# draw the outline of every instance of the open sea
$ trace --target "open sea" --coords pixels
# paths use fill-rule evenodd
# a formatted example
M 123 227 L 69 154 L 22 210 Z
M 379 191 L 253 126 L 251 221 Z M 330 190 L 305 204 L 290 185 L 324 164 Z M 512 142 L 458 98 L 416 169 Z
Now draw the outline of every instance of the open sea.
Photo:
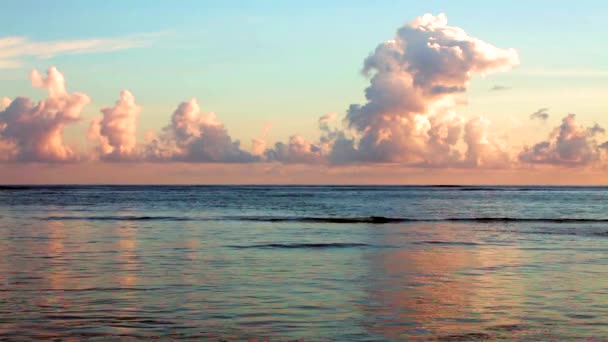
M 425 341 L 472 341 L 483 340 L 524 341 L 608 341 L 608 187 L 334 186 L 4 186 L 0 188 L 0 340 L 186 340 Z

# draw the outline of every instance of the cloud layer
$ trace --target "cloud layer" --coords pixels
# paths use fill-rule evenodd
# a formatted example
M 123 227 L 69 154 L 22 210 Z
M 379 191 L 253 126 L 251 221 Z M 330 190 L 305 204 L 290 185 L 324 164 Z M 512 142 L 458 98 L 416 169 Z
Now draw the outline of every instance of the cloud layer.
M 267 131 L 253 141 L 249 149 L 242 147 L 240 141 L 233 138 L 214 112 L 203 112 L 197 100 L 193 99 L 180 103 L 171 115 L 168 124 L 157 132 L 148 132 L 144 141 L 137 142 L 137 121 L 142 110 L 131 91 L 124 90 L 114 105 L 101 109 L 101 115 L 91 121 L 87 136 L 94 146 L 92 151 L 79 151 L 63 142 L 64 127 L 80 120 L 83 109 L 91 101 L 86 93 L 68 93 L 63 75 L 54 67 L 49 69 L 46 78 L 34 69 L 30 76 L 32 86 L 47 90 L 48 97 L 36 103 L 25 97 L 0 99 L 0 160 L 28 162 L 64 162 L 95 159 L 110 162 L 261 163 L 345 165 L 356 164 L 397 164 L 404 167 L 443 168 L 509 168 L 519 164 L 546 164 L 560 166 L 588 166 L 600 161 L 608 152 L 608 142 L 601 143 L 597 141 L 606 131 L 598 125 L 583 127 L 573 114 L 567 115 L 546 139 L 517 152 L 512 149 L 504 136 L 496 133 L 486 117 L 465 118 L 457 113 L 458 106 L 466 103 L 464 96 L 473 77 L 509 70 L 520 63 L 516 50 L 499 48 L 469 35 L 460 28 L 448 25 L 447 16 L 426 14 L 399 28 L 394 38 L 378 45 L 364 61 L 362 72 L 369 79 L 364 103 L 347 106 L 343 117 L 329 112 L 318 119 L 320 137 L 312 142 L 297 134 L 271 145 L 264 141 Z M 140 44 L 138 40 L 122 40 L 74 41 L 50 46 L 20 38 L 0 38 L 0 64 L 18 60 L 24 56 L 44 57 L 56 54 L 119 49 Z M 530 119 L 547 120 L 549 116 L 547 108 L 542 108 L 530 115 Z

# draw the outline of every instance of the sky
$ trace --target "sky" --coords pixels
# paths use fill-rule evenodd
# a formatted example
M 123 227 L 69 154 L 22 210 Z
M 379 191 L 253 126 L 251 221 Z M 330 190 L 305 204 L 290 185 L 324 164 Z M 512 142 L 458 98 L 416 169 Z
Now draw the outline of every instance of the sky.
M 608 51 L 602 42 L 608 41 L 608 30 L 604 29 L 608 6 L 603 1 L 537 1 L 522 3 L 421 1 L 220 1 L 158 1 L 53 1 L 3 1 L 3 22 L 0 41 L 0 183 L 228 183 L 505 184 L 607 184 L 608 120 Z

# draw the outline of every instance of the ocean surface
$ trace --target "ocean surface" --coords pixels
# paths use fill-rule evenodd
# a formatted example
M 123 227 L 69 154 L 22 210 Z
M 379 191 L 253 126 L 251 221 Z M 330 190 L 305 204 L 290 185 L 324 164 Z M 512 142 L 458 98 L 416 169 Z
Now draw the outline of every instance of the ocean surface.
M 222 340 L 391 341 L 415 340 L 462 341 L 489 340 L 573 340 L 608 341 L 608 187 L 297 186 L 0 186 L 0 340 L 147 340 L 151 339 Z

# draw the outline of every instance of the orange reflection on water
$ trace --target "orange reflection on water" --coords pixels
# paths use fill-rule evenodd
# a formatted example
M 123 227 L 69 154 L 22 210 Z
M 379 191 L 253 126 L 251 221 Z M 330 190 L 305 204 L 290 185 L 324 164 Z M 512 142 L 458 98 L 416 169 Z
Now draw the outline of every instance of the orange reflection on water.
M 114 308 L 113 314 L 117 323 L 111 324 L 115 334 L 128 335 L 136 332 L 137 326 L 128 324 L 128 319 L 133 316 L 133 312 L 137 312 L 137 305 L 138 301 L 135 292 L 129 290 L 138 284 L 138 274 L 140 265 L 137 252 L 138 245 L 137 234 L 140 227 L 133 221 L 123 221 L 114 225 L 113 229 L 116 239 L 114 248 L 117 253 L 117 263 L 118 267 L 113 272 L 114 279 L 120 291 L 113 295 L 118 301 Z M 123 212 L 118 216 L 135 216 L 132 212 Z
M 519 257 L 519 252 L 516 248 L 503 246 L 496 248 L 489 246 L 480 246 L 469 243 L 449 243 L 449 241 L 463 241 L 463 236 L 455 236 L 448 231 L 437 230 L 433 236 L 433 243 L 422 243 L 406 248 L 384 250 L 370 255 L 370 266 L 371 274 L 374 278 L 368 289 L 369 302 L 373 304 L 366 308 L 368 317 L 375 318 L 375 323 L 368 328 L 390 339 L 409 338 L 416 338 L 417 334 L 431 333 L 436 336 L 449 336 L 478 331 L 482 328 L 507 326 L 522 323 L 513 317 L 518 315 L 517 308 L 522 300 L 523 285 L 518 281 L 513 281 L 495 272 L 516 263 Z M 500 313 L 501 307 L 508 308 L 509 316 Z
M 139 266 L 138 256 L 136 252 L 138 246 L 137 237 L 138 226 L 134 222 L 128 221 L 115 226 L 114 229 L 116 235 L 118 239 L 116 243 L 117 257 L 119 268 L 114 274 L 118 283 L 122 287 L 131 287 L 137 284 L 138 279 L 137 274 Z M 133 215 L 127 212 L 126 216 Z
M 65 289 L 68 284 L 67 278 L 69 277 L 68 270 L 68 263 L 65 257 L 65 241 L 67 233 L 65 225 L 62 221 L 57 221 L 51 220 L 46 222 L 45 230 L 47 235 L 48 241 L 45 247 L 44 254 L 49 262 L 45 262 L 45 264 L 48 268 L 44 273 L 51 289 L 61 290 Z M 63 215 L 63 213 L 51 212 L 48 216 L 58 216 Z M 48 301 L 61 300 L 59 297 L 49 297 Z

